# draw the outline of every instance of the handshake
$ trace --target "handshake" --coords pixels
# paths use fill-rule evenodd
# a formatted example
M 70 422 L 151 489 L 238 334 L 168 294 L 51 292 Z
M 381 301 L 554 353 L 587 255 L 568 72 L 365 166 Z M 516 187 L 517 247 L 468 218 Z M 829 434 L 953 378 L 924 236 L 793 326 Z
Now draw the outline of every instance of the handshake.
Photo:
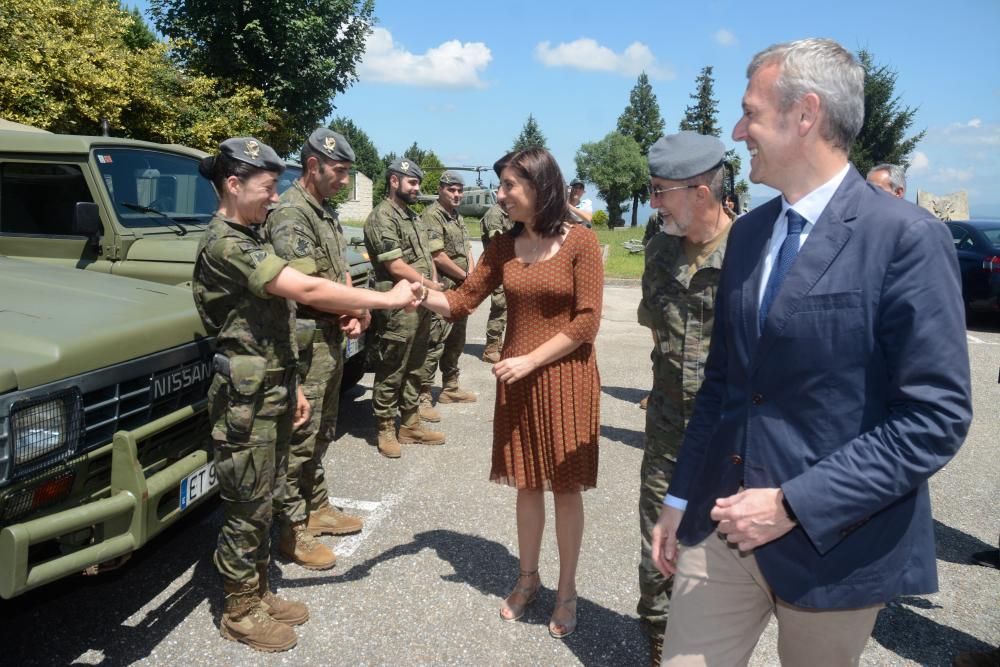
M 425 301 L 430 290 L 442 291 L 443 287 L 440 283 L 422 279 L 418 282 L 400 279 L 388 294 L 391 300 L 393 308 L 402 308 L 407 312 L 412 312 Z

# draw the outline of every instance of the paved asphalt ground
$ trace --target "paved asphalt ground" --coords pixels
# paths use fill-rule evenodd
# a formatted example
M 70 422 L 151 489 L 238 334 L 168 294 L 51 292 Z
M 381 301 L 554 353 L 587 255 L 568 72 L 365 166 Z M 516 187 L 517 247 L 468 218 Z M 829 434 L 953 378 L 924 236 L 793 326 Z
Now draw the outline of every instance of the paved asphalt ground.
M 607 286 L 598 353 L 603 385 L 599 487 L 584 494 L 587 519 L 579 577 L 579 630 L 565 641 L 551 640 L 546 631 L 558 573 L 551 508 L 540 568 L 545 590 L 521 623 L 500 622 L 497 604 L 513 585 L 517 569 L 513 490 L 488 481 L 494 384 L 488 365 L 480 361 L 487 308 L 482 306 L 469 323 L 469 339 L 462 360 L 464 386 L 480 394 L 477 404 L 440 406 L 448 444 L 438 447 L 404 446 L 403 459 L 392 461 L 377 455 L 370 401 L 370 375 L 343 398 L 340 437 L 327 456 L 335 496 L 368 522 L 362 535 L 334 542 L 340 558 L 335 570 L 318 574 L 281 561 L 272 565 L 272 579 L 283 594 L 308 602 L 312 619 L 300 629 L 298 646 L 287 653 L 266 655 L 220 638 L 216 625 L 221 611 L 221 586 L 210 560 L 221 514 L 215 504 L 163 535 L 119 570 L 96 577 L 65 580 L 0 605 L 0 663 L 8 665 L 118 664 L 177 665 L 643 665 L 647 659 L 645 642 L 635 615 L 638 553 L 637 486 L 643 442 L 644 413 L 636 405 L 650 386 L 649 333 L 636 324 L 637 286 Z M 976 416 L 972 431 L 959 456 L 932 479 L 941 593 L 898 600 L 882 612 L 864 655 L 864 665 L 948 665 L 955 653 L 1000 645 L 1000 571 L 968 564 L 968 554 L 995 546 L 1000 524 L 996 506 L 1000 481 L 997 462 L 1000 347 L 1000 324 L 969 329 Z M 753 665 L 777 665 L 773 624 L 756 649 Z

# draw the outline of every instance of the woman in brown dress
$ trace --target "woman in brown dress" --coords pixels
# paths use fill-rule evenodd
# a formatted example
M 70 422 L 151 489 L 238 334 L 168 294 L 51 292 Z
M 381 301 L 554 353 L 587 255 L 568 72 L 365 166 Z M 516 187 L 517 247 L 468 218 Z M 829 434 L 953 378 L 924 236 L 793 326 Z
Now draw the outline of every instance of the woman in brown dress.
M 518 583 L 501 606 L 500 616 L 509 622 L 520 619 L 541 588 L 538 565 L 545 518 L 543 491 L 553 491 L 560 570 L 556 601 L 548 631 L 556 639 L 572 634 L 576 626 L 576 572 L 584 525 L 582 491 L 596 485 L 598 454 L 600 385 L 594 346 L 602 309 L 603 267 L 598 241 L 591 230 L 566 223 L 566 186 L 555 159 L 544 149 L 530 149 L 510 154 L 494 165 L 501 179 L 498 200 L 517 224 L 490 243 L 475 271 L 457 291 L 428 293 L 425 306 L 451 319 L 464 318 L 501 283 L 507 296 L 508 328 L 500 360 L 492 369 L 497 379 L 491 480 L 517 487 L 516 513 L 520 564 Z

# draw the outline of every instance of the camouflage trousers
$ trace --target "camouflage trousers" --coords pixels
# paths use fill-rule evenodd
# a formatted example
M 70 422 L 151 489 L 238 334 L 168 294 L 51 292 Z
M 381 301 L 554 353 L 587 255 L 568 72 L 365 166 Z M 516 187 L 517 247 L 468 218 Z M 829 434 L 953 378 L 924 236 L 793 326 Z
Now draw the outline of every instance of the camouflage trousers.
M 669 610 L 673 578 L 666 580 L 653 563 L 652 554 L 652 531 L 659 518 L 662 506 L 676 463 L 676 457 L 683 433 L 678 431 L 676 440 L 647 436 L 640 474 L 639 516 L 641 544 L 639 575 L 640 598 L 637 607 L 638 616 L 647 623 L 647 628 L 661 633 L 665 628 Z
M 278 487 L 283 492 L 276 498 L 275 511 L 287 523 L 297 523 L 307 519 L 309 513 L 324 503 L 329 495 L 323 462 L 330 443 L 334 441 L 338 416 L 340 386 L 343 373 L 343 336 L 337 323 L 317 323 L 311 350 L 311 361 L 305 380 L 301 385 L 304 394 L 311 407 L 311 419 L 291 434 L 286 475 L 279 475 Z
M 451 377 L 457 377 L 459 373 L 459 359 L 465 347 L 466 339 L 467 319 L 464 318 L 451 324 L 451 330 L 444 342 L 442 355 L 440 361 L 440 368 L 443 378 L 446 380 Z
M 486 328 L 486 341 L 487 345 L 493 342 L 497 343 L 501 342 L 506 325 L 507 315 L 507 310 L 505 294 L 502 285 L 495 289 L 491 296 L 491 300 L 489 317 Z
M 465 319 L 453 324 L 448 322 L 438 315 L 432 313 L 432 318 L 427 355 L 423 369 L 423 386 L 429 386 L 433 384 L 438 367 L 440 366 L 443 375 L 447 378 L 449 369 L 455 375 L 458 371 L 457 367 L 458 357 L 461 352 L 461 347 L 455 353 L 454 332 L 460 327 L 462 337 L 461 346 L 464 348 L 464 341 Z
M 395 418 L 396 414 L 413 412 L 418 408 L 419 394 L 423 379 L 432 319 L 430 311 L 422 308 L 409 314 L 403 310 L 376 311 L 378 339 L 376 353 L 372 404 L 375 417 L 381 419 Z
M 294 412 L 289 407 L 289 397 L 294 397 L 294 382 L 263 388 L 263 376 L 255 389 L 245 384 L 243 393 L 234 389 L 240 382 L 216 374 L 209 392 L 209 417 L 211 421 L 215 466 L 223 508 L 223 519 L 213 560 L 218 571 L 227 581 L 252 584 L 257 581 L 257 565 L 269 562 L 273 498 L 276 492 L 276 474 L 287 466 L 288 446 Z

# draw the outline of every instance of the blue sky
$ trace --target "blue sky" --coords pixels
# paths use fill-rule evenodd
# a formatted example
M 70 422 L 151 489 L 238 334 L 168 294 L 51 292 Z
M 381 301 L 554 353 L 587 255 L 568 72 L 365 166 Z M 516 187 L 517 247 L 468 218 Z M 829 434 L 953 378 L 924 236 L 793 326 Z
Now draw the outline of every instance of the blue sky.
M 574 156 L 581 143 L 596 141 L 613 129 L 641 69 L 649 73 L 669 133 L 676 130 L 702 66 L 713 65 L 724 143 L 734 146 L 729 134 L 739 117 L 747 65 L 753 54 L 772 43 L 811 36 L 831 37 L 853 51 L 864 48 L 898 73 L 896 91 L 904 105 L 919 107 L 913 129 L 927 129 L 908 174 L 908 199 L 915 200 L 917 188 L 940 194 L 966 189 L 973 216 L 1000 216 L 1000 38 L 1000 2 L 993 0 L 926 1 L 878 3 L 844 0 L 835 3 L 694 1 L 689 2 L 617 0 L 613 2 L 507 1 L 449 4 L 376 0 L 377 24 L 354 86 L 336 99 L 337 113 L 350 117 L 370 135 L 381 153 L 402 151 L 414 141 L 433 150 L 449 165 L 488 165 L 509 149 L 530 112 L 534 116 L 568 179 L 575 174 Z M 765 186 L 750 186 L 755 199 L 775 194 Z M 736 145 L 746 161 L 745 147 Z

